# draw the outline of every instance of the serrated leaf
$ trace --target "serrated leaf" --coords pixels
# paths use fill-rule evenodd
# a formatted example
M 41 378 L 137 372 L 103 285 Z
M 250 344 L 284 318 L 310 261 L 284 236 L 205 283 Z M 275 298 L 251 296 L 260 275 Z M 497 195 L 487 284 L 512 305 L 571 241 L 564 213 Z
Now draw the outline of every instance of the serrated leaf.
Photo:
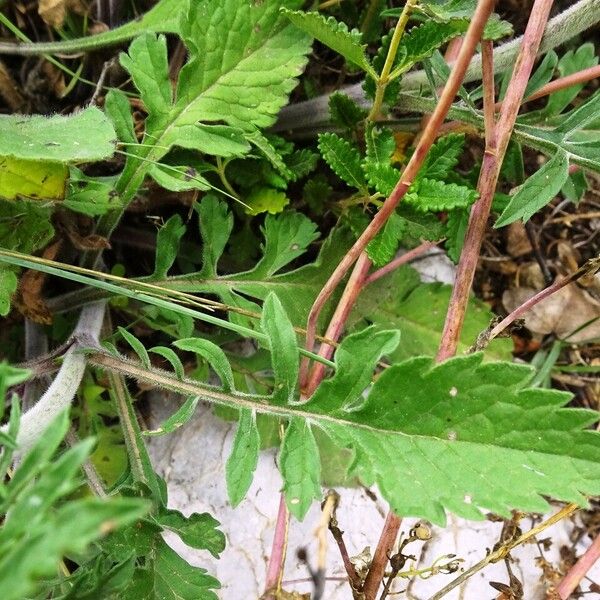
M 457 165 L 464 146 L 465 138 L 464 134 L 449 134 L 438 139 L 433 145 L 429 151 L 425 160 L 418 174 L 418 178 L 425 178 L 437 180 L 444 180 L 449 176 Z
M 390 216 L 383 228 L 367 246 L 366 251 L 369 258 L 376 267 L 382 267 L 393 259 L 398 249 L 399 244 L 406 226 L 406 221 L 394 212 Z
M 96 107 L 90 107 L 68 116 L 56 115 L 51 117 L 14 115 L 8 116 L 0 115 L 0 156 L 8 156 L 24 160 L 58 162 L 62 163 L 95 161 L 110 157 L 114 152 L 116 141 L 116 135 L 111 123 L 105 114 Z
M 152 275 L 153 278 L 162 278 L 166 277 L 169 270 L 177 257 L 180 241 L 186 230 L 186 228 L 180 216 L 176 214 L 167 220 L 167 221 L 159 230 L 157 235 L 154 271 Z
M 482 37 L 485 40 L 496 41 L 505 37 L 510 37 L 513 33 L 513 25 L 508 21 L 500 18 L 498 14 L 492 12 L 485 25 Z
M 316 176 L 309 179 L 304 186 L 303 191 L 303 198 L 312 212 L 318 215 L 323 213 L 325 206 L 333 190 L 325 178 L 322 174 L 317 174 Z
M 377 77 L 365 54 L 365 47 L 362 43 L 362 36 L 357 29 L 349 30 L 346 24 L 338 21 L 333 17 L 326 17 L 316 12 L 306 12 L 283 10 L 284 14 L 292 23 L 341 55 L 349 62 L 357 66 L 374 77 Z
M 319 148 L 324 159 L 335 173 L 345 182 L 350 186 L 360 190 L 364 188 L 366 184 L 361 166 L 361 159 L 359 151 L 347 141 L 333 133 L 325 133 L 319 135 Z
M 270 293 L 265 300 L 261 317 L 261 328 L 268 338 L 271 353 L 274 378 L 273 402 L 285 404 L 293 400 L 297 385 L 299 370 L 299 355 L 296 337 L 293 327 L 282 306 L 280 301 L 274 293 Z
M 165 420 L 158 428 L 150 430 L 142 431 L 142 434 L 146 436 L 158 436 L 171 433 L 187 423 L 193 415 L 195 411 L 200 398 L 199 396 L 190 396 L 175 413 Z
M 422 212 L 451 210 L 457 208 L 465 208 L 474 202 L 478 195 L 476 190 L 460 185 L 424 178 L 420 178 L 410 189 L 403 199 L 405 203 Z
M 286 429 L 282 443 L 279 458 L 279 466 L 283 480 L 283 490 L 289 510 L 299 520 L 303 519 L 313 500 L 319 499 L 321 495 L 320 476 L 320 464 L 318 447 L 314 438 L 311 428 L 305 420 L 297 418 L 292 418 Z
M 545 206 L 558 194 L 568 177 L 569 157 L 563 150 L 559 150 L 554 157 L 547 162 L 535 173 L 530 177 L 524 183 L 512 197 L 508 205 L 504 210 L 494 225 L 497 228 L 507 225 L 519 219 L 526 221 L 536 212 Z
M 401 172 L 390 164 L 375 162 L 365 159 L 362 164 L 362 167 L 369 185 L 373 187 L 381 194 L 385 197 L 389 196 L 398 182 L 401 174 Z
M 259 131 L 257 130 L 246 134 L 246 137 L 277 170 L 287 181 L 293 179 L 293 174 L 276 148 L 271 143 L 268 138 Z
M 390 355 L 390 359 L 394 361 L 404 360 L 412 356 L 436 353 L 441 337 L 451 293 L 451 286 L 439 283 L 421 283 L 418 275 L 411 267 L 402 267 L 392 274 L 370 284 L 359 297 L 348 321 L 348 326 L 351 331 L 355 331 L 371 323 L 376 325 L 379 330 L 394 329 L 400 331 L 402 343 Z M 465 353 L 475 341 L 480 332 L 486 329 L 494 315 L 484 303 L 472 297 L 469 303 L 464 324 L 458 345 L 457 354 Z M 494 360 L 510 358 L 512 345 L 509 339 L 495 339 L 486 350 L 486 356 Z
M 0 197 L 9 200 L 13 200 L 20 197 L 43 200 L 60 200 L 64 199 L 68 169 L 67 165 L 62 163 L 20 159 L 7 156 L 0 156 Z
M 280 13 L 280 7 L 287 5 L 285 1 L 251 3 L 244 0 L 218 0 L 214 2 L 191 2 L 188 13 L 181 21 L 181 34 L 190 52 L 190 59 L 181 71 L 177 87 L 175 110 L 178 125 L 193 124 L 198 121 L 223 121 L 246 130 L 271 125 L 296 83 L 295 78 L 301 73 L 306 61 L 310 40 L 306 34 L 289 23 Z
M 199 355 L 207 361 L 220 379 L 223 389 L 228 391 L 234 388 L 234 379 L 230 364 L 225 354 L 221 348 L 209 340 L 201 338 L 188 338 L 186 339 L 177 340 L 172 344 L 179 349 L 189 351 Z
M 294 152 L 285 158 L 285 163 L 292 176 L 290 180 L 296 181 L 309 174 L 315 170 L 319 158 L 319 154 L 307 148 L 294 151 Z
M 166 165 L 157 163 L 150 166 L 148 170 L 148 175 L 158 183 L 162 187 L 168 190 L 177 192 L 197 189 L 204 190 L 208 190 L 212 187 L 208 181 L 198 173 L 196 169 L 192 167 Z
M 216 559 L 225 548 L 225 536 L 217 527 L 221 524 L 208 513 L 193 513 L 187 517 L 177 510 L 163 508 L 153 519 L 161 527 L 177 534 L 185 544 L 195 549 L 208 550 Z
M 244 498 L 252 482 L 257 463 L 260 444 L 260 438 L 256 423 L 255 415 L 251 410 L 241 409 L 238 425 L 231 452 L 226 465 L 226 476 L 228 495 L 232 506 L 236 507 Z
M 120 53 L 120 64 L 129 72 L 141 96 L 149 115 L 147 127 L 151 129 L 159 126 L 167 119 L 173 103 L 173 92 L 169 76 L 169 71 L 166 40 L 165 36 L 151 33 L 146 33 L 136 38 L 130 45 L 127 53 Z
M 267 211 L 270 214 L 276 214 L 282 212 L 284 208 L 291 202 L 285 193 L 271 188 L 261 187 L 255 187 L 244 200 L 245 207 L 244 212 L 249 215 L 257 215 Z
M 121 335 L 134 351 L 144 366 L 149 369 L 151 365 L 148 353 L 145 347 L 141 341 L 130 332 L 124 328 L 119 326 L 118 330 Z
M 348 96 L 339 92 L 335 92 L 329 96 L 329 107 L 330 117 L 333 124 L 344 129 L 354 129 L 367 115 L 369 112 L 359 106 Z
M 121 600 L 155 600 L 159 598 L 163 600 L 219 600 L 212 590 L 221 588 L 219 582 L 207 573 L 204 569 L 191 566 L 164 542 L 160 536 L 155 536 L 150 550 L 145 559 L 145 565 L 137 567 L 129 584 L 120 594 Z
M 416 63 L 428 57 L 443 44 L 465 32 L 468 26 L 468 19 L 454 19 L 446 23 L 438 23 L 434 21 L 428 21 L 412 29 L 403 35 L 400 42 L 393 70 L 389 77 L 395 78 L 408 70 Z
M 396 143 L 392 132 L 390 129 L 369 124 L 366 129 L 365 135 L 366 149 L 366 156 L 367 160 L 376 163 L 389 164 L 392 156 L 396 148 Z

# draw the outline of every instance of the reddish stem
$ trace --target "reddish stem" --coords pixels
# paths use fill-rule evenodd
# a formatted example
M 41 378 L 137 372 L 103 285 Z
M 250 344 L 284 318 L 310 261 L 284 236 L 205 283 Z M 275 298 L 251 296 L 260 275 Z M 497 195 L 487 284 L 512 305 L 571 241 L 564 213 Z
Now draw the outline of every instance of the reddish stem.
M 466 34 L 457 59 L 435 109 L 411 158 L 394 189 L 372 221 L 340 262 L 320 292 L 311 309 L 307 322 L 306 349 L 312 349 L 314 345 L 318 317 L 325 304 L 341 281 L 368 244 L 383 226 L 411 185 L 436 137 L 438 129 L 443 122 L 460 86 L 480 38 L 486 22 L 495 4 L 494 0 L 480 0 Z M 308 373 L 308 361 L 303 359 L 301 367 L 301 382 L 305 384 Z
M 426 241 L 413 249 L 396 258 L 386 265 L 370 274 L 365 278 L 364 285 L 370 284 L 393 271 L 401 266 L 410 262 L 425 253 L 429 250 L 436 247 L 439 242 L 434 242 Z
M 402 521 L 394 512 L 390 511 L 387 516 L 373 559 L 362 590 L 365 600 L 374 600 L 385 573 L 385 569 L 392 552 Z
M 284 494 L 281 493 L 278 513 L 270 558 L 267 570 L 265 589 L 265 600 L 276 600 L 276 592 L 280 588 L 283 575 L 287 543 L 287 534 L 289 523 L 289 514 L 286 504 Z
M 600 535 L 595 538 L 593 542 L 583 555 L 569 571 L 557 587 L 556 591 L 561 600 L 567 600 L 578 586 L 583 578 L 592 567 L 596 563 L 600 557 Z
M 535 0 L 521 47 L 496 127 L 495 147 L 486 148 L 481 169 L 478 185 L 480 197 L 471 210 L 467 232 L 457 271 L 456 281 L 450 302 L 437 360 L 442 361 L 455 354 L 466 311 L 467 305 L 491 206 L 502 163 L 532 69 L 552 4 L 552 0 Z
M 334 341 L 338 340 L 351 310 L 364 285 L 365 279 L 372 264 L 365 252 L 359 258 L 351 275 L 347 283 L 342 296 L 338 304 L 328 327 L 326 337 Z M 310 375 L 309 379 L 303 391 L 306 397 L 310 397 L 323 378 L 325 373 L 325 366 L 321 363 L 315 363 Z M 319 355 L 326 358 L 330 358 L 334 350 L 333 346 L 323 343 L 320 348 Z

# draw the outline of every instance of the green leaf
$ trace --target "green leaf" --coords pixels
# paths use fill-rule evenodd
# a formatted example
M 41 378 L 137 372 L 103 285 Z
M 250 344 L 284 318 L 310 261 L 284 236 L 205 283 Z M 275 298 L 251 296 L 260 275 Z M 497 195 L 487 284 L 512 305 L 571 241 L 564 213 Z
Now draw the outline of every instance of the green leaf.
M 389 164 L 392 156 L 396 148 L 396 143 L 391 129 L 376 126 L 372 124 L 368 124 L 365 132 L 366 150 L 366 156 L 367 160 L 376 163 Z
M 284 404 L 290 402 L 294 399 L 298 379 L 299 367 L 299 355 L 295 333 L 292 325 L 275 293 L 271 292 L 265 300 L 261 317 L 261 328 L 268 338 L 272 359 L 272 367 L 274 375 L 274 383 L 273 402 Z
M 566 152 L 559 150 L 554 157 L 544 164 L 537 172 L 527 179 L 512 197 L 509 203 L 494 225 L 497 228 L 507 225 L 519 219 L 526 221 L 536 212 L 545 206 L 557 195 L 568 178 L 569 158 Z
M 171 433 L 185 424 L 191 419 L 195 411 L 200 398 L 199 396 L 190 396 L 178 410 L 161 424 L 157 429 L 142 431 L 142 434 L 146 436 L 159 436 Z
M 184 370 L 183 365 L 181 361 L 175 352 L 170 348 L 163 346 L 155 346 L 147 351 L 158 355 L 168 361 L 173 368 L 176 375 L 179 379 L 183 379 L 184 375 Z
M 129 100 L 125 93 L 115 88 L 111 88 L 106 95 L 105 100 L 104 108 L 107 115 L 110 119 L 116 131 L 119 141 L 133 144 L 137 143 L 137 139 L 134 128 L 134 124 Z
M 151 547 L 145 558 L 145 563 L 137 568 L 129 584 L 120 594 L 120 600 L 155 600 L 159 598 L 163 600 L 219 600 L 212 590 L 219 589 L 220 583 L 203 569 L 191 566 L 164 542 L 160 536 L 155 536 L 151 543 Z
M 119 326 L 118 330 L 121 335 L 134 351 L 139 358 L 142 363 L 146 368 L 150 368 L 151 365 L 147 350 L 142 342 L 130 332 L 124 328 Z
M 399 180 L 401 172 L 390 164 L 376 162 L 366 159 L 362 162 L 362 167 L 369 185 L 385 197 L 389 197 Z
M 565 53 L 558 62 L 557 66 L 560 77 L 564 77 L 594 66 L 598 64 L 599 59 L 592 43 L 585 43 L 575 50 L 571 50 Z M 553 93 L 549 96 L 547 104 L 543 111 L 547 115 L 558 115 L 579 95 L 585 84 L 582 83 L 568 87 Z
M 148 174 L 162 187 L 168 190 L 177 192 L 197 189 L 204 190 L 208 190 L 212 187 L 208 181 L 198 173 L 194 167 L 174 166 L 160 164 L 154 164 L 149 167 Z
M 367 245 L 366 250 L 367 254 L 376 267 L 382 267 L 393 259 L 396 254 L 398 247 L 406 226 L 406 221 L 394 212 L 387 221 L 383 228 L 371 242 Z
M 155 278 L 162 278 L 166 277 L 169 270 L 177 257 L 180 241 L 186 230 L 186 228 L 180 216 L 176 214 L 167 220 L 167 221 L 159 230 L 157 236 L 154 271 L 152 277 Z
M 324 133 L 319 135 L 319 148 L 324 159 L 334 172 L 345 182 L 350 186 L 360 190 L 364 189 L 366 184 L 361 167 L 361 159 L 359 151 L 347 141 L 333 133 Z
M 95 161 L 110 157 L 114 152 L 116 141 L 116 135 L 111 123 L 104 113 L 95 107 L 90 107 L 68 116 L 58 115 L 47 117 L 39 115 L 29 117 L 21 115 L 0 116 L 0 156 L 34 161 L 57 162 L 61 163 Z
M 295 25 L 308 33 L 313 37 L 343 56 L 347 61 L 355 65 L 373 77 L 377 76 L 370 64 L 365 53 L 365 47 L 362 43 L 362 37 L 359 31 L 355 29 L 349 31 L 346 24 L 338 21 L 333 17 L 326 17 L 316 12 L 306 12 L 283 10 L 284 14 Z
M 407 71 L 416 63 L 428 57 L 443 44 L 465 32 L 468 26 L 468 19 L 454 19 L 446 23 L 438 23 L 434 21 L 428 21 L 412 29 L 403 35 L 400 42 L 393 71 L 390 75 L 392 79 Z
M 217 269 L 217 263 L 223 252 L 232 230 L 233 226 L 233 216 L 224 202 L 220 202 L 213 194 L 207 194 L 202 200 L 200 204 L 194 205 L 198 213 L 200 230 L 203 241 L 202 254 L 203 263 L 202 274 L 207 277 L 216 275 Z
M 462 209 L 456 209 L 448 213 L 448 220 L 446 224 L 446 247 L 449 258 L 456 264 L 458 263 L 463 246 L 465 236 L 469 220 L 469 211 Z
M 102 215 L 111 210 L 118 210 L 122 205 L 118 196 L 114 189 L 114 186 L 116 178 L 112 176 L 106 177 L 88 177 L 81 170 L 71 165 L 69 168 L 70 177 L 67 183 L 67 190 L 63 205 L 71 210 L 90 216 L 97 216 Z
M 290 180 L 294 178 L 294 175 L 288 166 L 287 166 L 278 150 L 273 145 L 266 136 L 264 136 L 260 131 L 256 130 L 251 133 L 247 133 L 246 137 L 261 153 L 286 180 Z
M 484 40 L 490 40 L 495 41 L 505 37 L 510 37 L 513 33 L 513 25 L 508 21 L 501 19 L 498 14 L 492 12 L 484 28 L 483 37 Z
M 321 495 L 320 476 L 320 464 L 318 448 L 311 428 L 305 420 L 298 418 L 292 418 L 285 432 L 279 456 L 279 466 L 284 483 L 283 490 L 289 510 L 299 520 L 303 519 L 313 500 L 319 499 Z
M 16 274 L 4 265 L 0 269 L 0 316 L 5 316 L 10 312 L 11 300 L 12 295 L 16 292 L 18 282 Z
M 597 92 L 592 96 L 583 104 L 579 107 L 568 113 L 567 118 L 560 123 L 554 132 L 565 135 L 567 139 L 571 138 L 570 134 L 579 129 L 582 129 L 592 121 L 597 120 L 600 112 L 600 92 Z
M 245 204 L 244 213 L 251 215 L 257 215 L 264 212 L 271 214 L 276 214 L 282 212 L 284 208 L 291 202 L 285 193 L 271 188 L 261 187 L 255 187 L 246 198 L 244 204 Z
M 348 320 L 349 331 L 355 331 L 371 323 L 384 330 L 395 329 L 401 332 L 401 343 L 390 356 L 391 360 L 398 361 L 418 355 L 436 353 L 441 337 L 451 293 L 451 286 L 439 283 L 421 283 L 418 274 L 411 267 L 403 267 L 386 277 L 369 284 L 359 298 Z M 487 305 L 473 297 L 469 302 L 465 321 L 457 349 L 457 355 L 466 352 L 475 341 L 480 332 L 486 329 L 494 316 Z M 509 339 L 495 339 L 486 350 L 486 357 L 497 360 L 510 358 L 512 345 Z
M 362 121 L 366 118 L 368 111 L 360 107 L 348 96 L 339 92 L 335 92 L 329 96 L 329 109 L 331 120 L 333 124 L 344 129 L 352 130 Z
M 162 527 L 177 534 L 185 544 L 195 549 L 208 550 L 216 559 L 225 548 L 225 537 L 223 533 L 217 529 L 219 522 L 207 513 L 192 513 L 189 517 L 185 517 L 182 513 L 176 510 L 163 508 L 153 520 Z
M 191 2 L 187 15 L 181 20 L 181 34 L 190 52 L 190 59 L 181 71 L 177 87 L 175 111 L 177 125 L 193 124 L 199 121 L 222 121 L 246 130 L 271 125 L 296 83 L 296 79 L 305 65 L 310 41 L 307 35 L 287 22 L 280 14 L 280 8 L 289 3 L 284 1 L 253 3 L 242 0 L 217 0 L 213 2 Z
M 285 164 L 292 175 L 291 180 L 295 181 L 309 174 L 315 170 L 319 158 L 319 154 L 307 148 L 303 148 L 295 151 L 285 159 Z
M 255 413 L 249 410 L 241 409 L 238 425 L 231 452 L 226 465 L 226 478 L 228 494 L 231 504 L 234 508 L 243 500 L 252 482 L 257 463 L 260 444 L 260 438 L 256 423 Z
M 177 348 L 195 353 L 205 359 L 221 380 L 221 384 L 224 390 L 228 391 L 234 388 L 234 379 L 230 364 L 225 354 L 221 348 L 207 339 L 199 338 L 188 338 L 186 339 L 177 340 L 172 344 Z
M 418 175 L 419 179 L 424 178 L 436 180 L 445 180 L 454 170 L 458 162 L 464 146 L 465 138 L 464 134 L 449 134 L 438 139 L 430 149 Z
M 331 195 L 333 189 L 329 184 L 326 178 L 321 174 L 317 174 L 316 176 L 309 179 L 304 186 L 303 191 L 303 197 L 312 212 L 318 215 L 323 213 L 325 206 Z
M 134 40 L 130 45 L 127 53 L 120 53 L 120 64 L 129 72 L 139 92 L 148 112 L 147 128 L 152 129 L 159 126 L 167 119 L 173 103 L 173 92 L 169 76 L 169 71 L 166 40 L 164 35 L 156 35 L 152 33 L 145 33 Z
M 17 203 L 0 201 L 0 248 L 30 254 L 42 248 L 49 243 L 55 233 L 50 220 L 51 212 L 48 206 L 32 202 L 21 202 Z
M 336 369 L 332 377 L 322 382 L 309 401 L 318 405 L 323 412 L 333 412 L 343 407 L 359 406 L 363 401 L 363 393 L 371 383 L 373 373 L 382 356 L 391 355 L 397 347 L 400 340 L 400 332 L 396 330 L 377 330 L 374 326 L 345 337 L 335 354 Z M 356 356 L 360 356 L 360 360 L 356 360 Z
M 561 190 L 564 197 L 572 202 L 577 203 L 580 201 L 585 193 L 589 188 L 585 173 L 581 170 L 579 170 L 573 173 L 570 173 Z
M 9 200 L 13 200 L 19 197 L 44 200 L 63 200 L 65 193 L 65 189 L 68 172 L 68 166 L 62 163 L 33 160 L 27 160 L 5 156 L 0 156 L 0 197 Z
M 546 54 L 541 62 L 528 81 L 524 96 L 526 98 L 549 82 L 552 78 L 556 67 L 558 63 L 558 56 L 555 51 L 551 51 Z
M 242 129 L 224 125 L 210 125 L 198 123 L 198 124 L 180 126 L 171 130 L 163 136 L 163 143 L 177 146 L 198 151 L 208 155 L 224 157 L 241 157 L 251 149 Z
M 410 189 L 404 199 L 405 203 L 420 211 L 440 211 L 451 210 L 457 208 L 465 208 L 474 202 L 478 195 L 477 191 L 465 186 L 424 178 L 420 178 Z

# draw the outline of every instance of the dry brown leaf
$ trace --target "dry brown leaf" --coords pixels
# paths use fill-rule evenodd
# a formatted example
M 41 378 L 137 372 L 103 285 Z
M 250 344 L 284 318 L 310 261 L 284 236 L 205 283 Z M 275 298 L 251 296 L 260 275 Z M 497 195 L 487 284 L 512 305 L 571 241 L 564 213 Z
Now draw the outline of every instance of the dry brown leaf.
M 526 327 L 534 333 L 545 334 L 553 333 L 560 339 L 573 343 L 579 343 L 600 337 L 600 303 L 585 291 L 575 284 L 570 284 L 549 297 L 540 302 L 525 314 L 524 318 Z M 539 291 L 529 287 L 521 287 L 508 290 L 503 294 L 503 303 L 506 310 L 511 312 Z M 591 320 L 592 322 L 582 329 L 578 330 Z
M 63 25 L 67 10 L 72 10 L 81 13 L 85 10 L 85 6 L 81 0 L 39 0 L 38 15 L 49 25 L 56 28 L 60 27 Z
M 512 223 L 508 226 L 506 236 L 507 251 L 510 256 L 517 257 L 530 253 L 533 249 L 528 237 L 525 227 L 521 221 Z

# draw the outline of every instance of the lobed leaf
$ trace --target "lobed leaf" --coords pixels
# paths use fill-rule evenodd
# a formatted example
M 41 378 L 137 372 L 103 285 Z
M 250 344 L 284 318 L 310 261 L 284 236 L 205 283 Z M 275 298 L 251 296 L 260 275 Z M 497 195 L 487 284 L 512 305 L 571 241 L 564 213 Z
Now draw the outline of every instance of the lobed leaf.
M 431 211 L 435 212 L 467 207 L 474 202 L 478 195 L 477 191 L 465 186 L 424 178 L 419 178 L 411 187 L 404 199 L 405 203 L 422 212 Z
M 319 135 L 319 148 L 324 159 L 335 173 L 346 183 L 350 186 L 360 190 L 365 188 L 366 184 L 361 167 L 361 158 L 358 149 L 344 139 L 333 133 L 324 133 Z

